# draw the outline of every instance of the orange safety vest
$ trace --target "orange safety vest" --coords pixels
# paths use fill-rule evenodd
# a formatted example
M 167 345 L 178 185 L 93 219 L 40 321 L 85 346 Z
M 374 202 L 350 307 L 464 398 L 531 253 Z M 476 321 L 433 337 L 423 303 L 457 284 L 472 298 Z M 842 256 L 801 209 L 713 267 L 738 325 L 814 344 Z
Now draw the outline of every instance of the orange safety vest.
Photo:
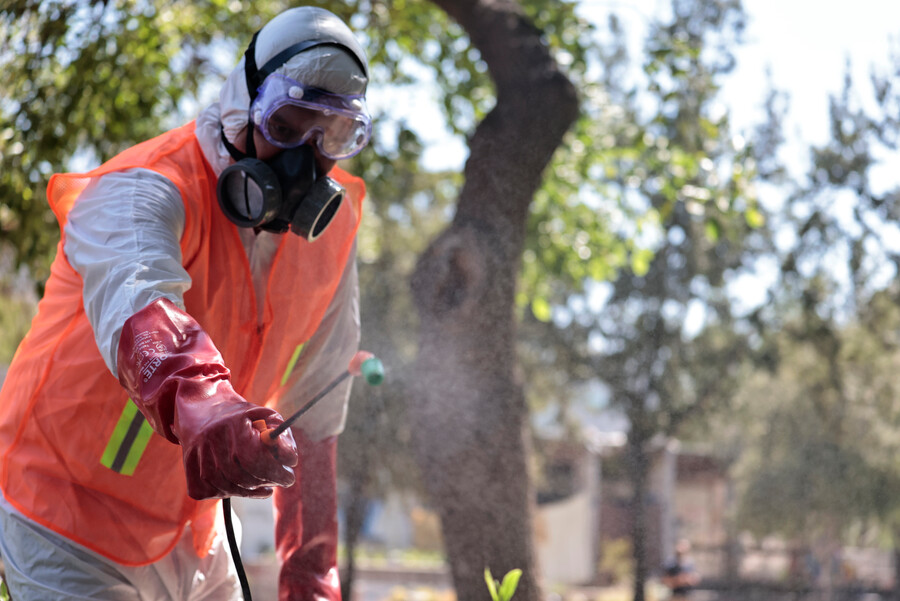
M 214 537 L 215 500 L 196 501 L 187 496 L 180 448 L 153 432 L 101 357 L 83 306 L 81 278 L 65 258 L 62 237 L 36 317 L 16 353 L 0 395 L 0 486 L 7 500 L 26 516 L 62 535 L 123 565 L 143 565 L 160 559 L 176 545 L 186 525 L 191 524 L 195 550 L 205 556 Z M 216 177 L 203 155 L 191 123 L 128 149 L 88 174 L 55 174 L 49 182 L 48 199 L 62 230 L 68 213 L 91 178 L 116 170 L 144 167 L 164 175 L 178 187 L 185 206 L 185 230 L 180 243 L 183 263 L 192 280 L 184 299 L 186 309 L 210 335 L 231 371 L 234 388 L 250 402 L 273 406 L 285 389 L 285 378 L 302 346 L 317 328 L 335 292 L 347 261 L 361 219 L 364 182 L 335 167 L 330 174 L 346 188 L 347 195 L 327 231 L 312 243 L 293 235 L 284 235 L 274 257 L 260 322 L 249 265 L 237 228 L 218 208 L 215 189 Z

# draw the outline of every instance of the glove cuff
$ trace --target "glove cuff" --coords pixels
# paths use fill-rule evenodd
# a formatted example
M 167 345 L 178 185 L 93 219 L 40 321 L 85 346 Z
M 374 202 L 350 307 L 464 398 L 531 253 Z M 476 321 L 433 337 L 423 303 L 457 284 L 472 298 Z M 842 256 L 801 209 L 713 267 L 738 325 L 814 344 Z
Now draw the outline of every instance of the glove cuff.
M 160 298 L 130 317 L 123 326 L 117 352 L 117 360 L 119 381 L 156 431 L 175 443 L 180 442 L 174 427 L 176 420 L 176 397 L 209 398 L 211 391 L 220 392 L 220 399 L 233 395 L 240 400 L 230 385 L 230 373 L 212 341 L 196 320 L 165 298 Z

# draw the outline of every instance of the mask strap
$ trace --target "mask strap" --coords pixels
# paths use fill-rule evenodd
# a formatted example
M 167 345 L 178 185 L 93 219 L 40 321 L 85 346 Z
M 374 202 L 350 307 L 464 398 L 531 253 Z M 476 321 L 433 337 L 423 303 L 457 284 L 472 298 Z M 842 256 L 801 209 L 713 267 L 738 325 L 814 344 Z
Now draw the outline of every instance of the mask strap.
M 267 61 L 262 68 L 258 68 L 255 59 L 255 48 L 257 39 L 260 32 L 258 30 L 253 36 L 249 45 L 245 52 L 245 76 L 248 92 L 252 103 L 258 95 L 258 89 L 266 78 L 295 55 L 314 47 L 321 46 L 332 46 L 340 48 L 348 52 L 360 67 L 363 73 L 369 73 L 360 58 L 348 47 L 335 41 L 313 40 L 307 40 L 294 44 L 283 50 Z
M 358 56 L 348 47 L 335 41 L 307 40 L 293 45 L 280 52 L 270 59 L 262 68 L 258 69 L 256 76 L 257 88 L 262 84 L 262 81 L 294 56 L 304 51 L 314 47 L 323 46 L 333 46 L 345 50 L 355 61 L 360 67 L 363 73 L 368 73 Z
M 225 147 L 229 154 L 235 161 L 239 161 L 245 158 L 248 158 L 249 155 L 242 152 L 231 143 L 226 137 L 224 132 L 224 128 L 220 127 L 221 139 Z
M 257 39 L 259 35 L 259 31 L 254 33 L 248 47 L 245 52 L 245 78 L 251 106 L 258 94 L 258 89 L 261 83 L 255 59 L 255 48 Z M 250 114 L 250 107 L 248 107 L 246 141 L 245 146 L 247 151 L 245 156 L 256 157 L 256 152 L 253 133 L 254 124 Z M 234 154 L 229 148 L 229 152 L 234 158 Z M 229 145 L 226 142 L 226 149 Z
M 258 30 L 252 37 L 251 41 L 246 50 L 244 55 L 245 61 L 245 79 L 251 102 L 257 97 L 259 84 L 257 82 L 258 74 L 258 70 L 255 59 L 255 47 L 259 32 Z
M 281 51 L 265 63 L 261 69 L 257 67 L 255 59 L 255 47 L 260 31 L 256 31 L 253 36 L 245 52 L 245 78 L 251 106 L 258 94 L 258 90 L 265 78 L 272 73 L 295 55 L 313 47 L 328 45 L 344 49 L 353 57 L 362 69 L 363 73 L 367 73 L 367 69 L 358 56 L 351 49 L 340 43 L 328 41 L 308 40 L 297 43 Z M 253 136 L 254 125 L 248 108 L 248 121 L 246 145 L 247 151 L 245 156 L 256 157 L 256 151 Z M 226 140 L 223 132 L 222 136 L 229 153 L 237 160 L 235 153 L 241 153 Z
M 256 152 L 253 133 L 254 125 L 252 119 L 250 119 L 250 115 L 248 113 L 248 124 L 246 137 L 246 141 L 247 155 L 251 157 L 256 158 Z

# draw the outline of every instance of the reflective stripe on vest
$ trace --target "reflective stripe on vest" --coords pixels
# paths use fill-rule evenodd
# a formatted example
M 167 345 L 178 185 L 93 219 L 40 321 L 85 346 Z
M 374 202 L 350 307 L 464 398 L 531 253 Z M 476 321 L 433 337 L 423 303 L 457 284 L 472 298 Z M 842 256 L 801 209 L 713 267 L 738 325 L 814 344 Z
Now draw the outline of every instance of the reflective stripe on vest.
M 132 476 L 145 449 L 153 433 L 152 428 L 132 400 L 128 399 L 101 459 L 101 464 L 106 467 L 125 476 Z
M 280 384 L 283 388 L 285 385 L 299 358 L 305 343 L 302 343 L 297 346 L 292 355 L 289 361 L 286 369 L 281 379 Z

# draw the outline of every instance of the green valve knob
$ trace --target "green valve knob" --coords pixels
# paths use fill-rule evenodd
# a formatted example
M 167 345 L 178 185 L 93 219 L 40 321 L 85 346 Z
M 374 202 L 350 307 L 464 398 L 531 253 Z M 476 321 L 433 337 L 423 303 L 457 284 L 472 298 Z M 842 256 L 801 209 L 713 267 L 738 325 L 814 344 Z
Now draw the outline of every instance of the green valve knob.
M 374 356 L 363 361 L 360 367 L 360 371 L 365 378 L 366 382 L 370 385 L 376 386 L 381 384 L 384 379 L 384 368 L 382 363 L 378 358 Z

